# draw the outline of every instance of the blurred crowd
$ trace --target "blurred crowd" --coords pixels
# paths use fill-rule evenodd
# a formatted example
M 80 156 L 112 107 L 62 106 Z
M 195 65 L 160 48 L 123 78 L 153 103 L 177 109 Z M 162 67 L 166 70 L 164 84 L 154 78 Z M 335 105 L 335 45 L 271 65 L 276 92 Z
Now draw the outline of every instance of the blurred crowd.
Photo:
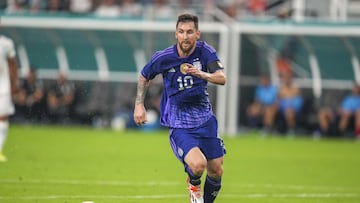
M 201 1 L 197 0 L 1 0 L 0 3 L 3 11 L 10 14 L 19 13 L 28 13 L 32 14 L 43 13 L 69 13 L 79 15 L 85 15 L 89 14 L 102 17 L 138 17 L 158 19 L 173 19 L 178 13 L 189 12 L 197 14 L 201 17 L 212 12 L 217 8 L 227 14 L 227 16 L 234 19 L 238 19 L 244 16 L 257 16 L 273 14 L 275 12 L 268 12 L 272 9 L 269 9 L 271 5 L 277 2 L 283 3 L 286 1 L 270 0 L 227 0 L 223 1 L 217 0 L 205 0 Z M 277 8 L 276 16 L 279 12 Z M 283 11 L 284 6 L 282 6 Z
M 262 74 L 259 78 L 259 83 L 255 90 L 254 99 L 246 108 L 247 125 L 251 128 L 256 129 L 260 129 L 261 134 L 265 136 L 273 134 L 282 133 L 286 134 L 289 138 L 293 137 L 300 133 L 309 134 L 313 134 L 314 138 L 319 138 L 324 136 L 331 137 L 346 137 L 360 139 L 360 84 L 354 81 L 352 86 L 351 91 L 345 90 L 337 91 L 333 90 L 326 92 L 317 100 L 312 99 L 308 101 L 301 88 L 296 85 L 293 79 L 294 75 L 291 71 L 287 71 L 279 70 L 280 76 L 280 83 L 273 83 L 269 74 Z M 299 131 L 303 128 L 307 131 Z M 316 118 L 311 121 L 311 117 Z
M 133 103 L 136 92 L 136 83 L 114 83 L 103 81 L 79 81 L 69 80 L 67 75 L 64 71 L 59 71 L 55 79 L 44 79 L 38 78 L 38 71 L 36 67 L 32 66 L 25 78 L 19 78 L 19 90 L 14 96 L 15 114 L 11 116 L 11 120 L 16 123 L 56 124 L 74 125 L 92 125 L 96 128 L 105 128 L 112 127 L 118 129 L 131 128 L 138 127 L 132 122 L 133 107 Z M 158 122 L 159 106 L 162 90 L 162 83 L 156 81 L 151 89 L 149 88 L 146 105 L 149 110 L 151 121 L 149 125 L 145 125 L 142 129 L 158 128 L 160 127 Z
M 246 105 L 246 125 L 252 129 L 260 130 L 260 134 L 264 136 L 275 134 L 285 134 L 290 138 L 300 134 L 313 134 L 314 138 L 319 138 L 323 136 L 332 137 L 348 137 L 360 139 L 360 84 L 353 82 L 352 90 L 325 91 L 319 100 L 308 100 L 304 93 L 302 88 L 298 87 L 294 81 L 294 74 L 290 69 L 278 68 L 280 82 L 273 82 L 270 75 L 265 73 L 260 75 L 258 84 L 255 88 L 253 100 Z M 55 80 L 45 81 L 38 78 L 36 68 L 32 67 L 26 77 L 20 80 L 20 88 L 14 99 L 16 113 L 11 119 L 16 122 L 47 124 L 47 123 L 66 124 L 90 124 L 97 128 L 110 127 L 122 129 L 136 127 L 132 120 L 132 107 L 135 84 L 120 84 L 121 88 L 108 94 L 118 94 L 110 99 L 116 101 L 113 106 L 109 100 L 101 101 L 105 96 L 110 84 L 96 83 L 89 89 L 84 89 L 67 79 L 67 75 L 60 71 Z M 149 90 L 147 104 L 153 124 L 144 127 L 151 129 L 160 127 L 158 121 L 159 112 L 158 108 L 162 90 L 161 82 L 157 82 L 153 89 Z M 314 121 L 309 121 L 309 117 L 315 117 Z
M 75 97 L 76 91 L 74 83 L 71 81 L 67 80 L 65 73 L 59 72 L 56 80 L 46 85 L 45 85 L 43 80 L 38 79 L 37 75 L 37 71 L 35 68 L 31 68 L 26 78 L 20 80 L 19 90 L 14 98 L 16 112 L 12 119 L 19 122 L 34 122 L 45 123 L 66 122 L 65 120 L 71 119 L 74 111 Z

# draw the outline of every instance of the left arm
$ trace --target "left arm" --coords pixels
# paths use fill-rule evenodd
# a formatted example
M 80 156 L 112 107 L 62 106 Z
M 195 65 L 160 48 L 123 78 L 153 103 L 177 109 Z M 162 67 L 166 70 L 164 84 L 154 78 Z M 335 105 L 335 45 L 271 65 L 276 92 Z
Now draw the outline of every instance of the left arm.
M 226 77 L 223 69 L 220 69 L 212 73 L 205 72 L 194 67 L 190 65 L 188 69 L 186 71 L 187 73 L 202 79 L 212 83 L 215 84 L 221 85 L 225 85 L 226 81 Z

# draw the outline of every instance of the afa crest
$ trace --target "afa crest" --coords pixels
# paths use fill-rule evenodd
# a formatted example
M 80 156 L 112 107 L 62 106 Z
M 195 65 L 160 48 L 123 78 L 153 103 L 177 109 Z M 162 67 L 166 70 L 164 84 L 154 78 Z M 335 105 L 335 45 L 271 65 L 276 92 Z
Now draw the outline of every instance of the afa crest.
M 194 63 L 193 61 L 193 66 L 200 70 L 202 69 L 202 65 L 200 61 L 195 61 Z

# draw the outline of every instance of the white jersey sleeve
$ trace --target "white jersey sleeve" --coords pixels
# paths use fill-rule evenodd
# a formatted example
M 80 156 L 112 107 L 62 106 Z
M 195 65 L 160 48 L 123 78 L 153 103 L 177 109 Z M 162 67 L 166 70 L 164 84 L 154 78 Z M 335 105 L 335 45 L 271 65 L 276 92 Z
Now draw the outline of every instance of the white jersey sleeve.
M 13 41 L 9 38 L 4 36 L 0 36 L 0 95 L 9 94 L 10 94 L 11 90 L 10 89 L 10 80 L 9 71 L 8 60 L 9 58 L 13 58 L 17 55 L 15 50 Z

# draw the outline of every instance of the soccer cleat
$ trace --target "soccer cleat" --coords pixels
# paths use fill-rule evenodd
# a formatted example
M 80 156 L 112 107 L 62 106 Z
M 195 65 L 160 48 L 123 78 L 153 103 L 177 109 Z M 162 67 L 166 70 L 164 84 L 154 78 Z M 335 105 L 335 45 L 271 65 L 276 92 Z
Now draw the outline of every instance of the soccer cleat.
M 0 162 L 6 162 L 7 161 L 7 157 L 2 153 L 0 151 Z
M 200 185 L 196 186 L 192 185 L 189 181 L 189 180 L 187 181 L 188 185 L 190 199 L 190 203 L 202 203 L 204 202 L 202 193 L 201 188 L 201 186 Z

